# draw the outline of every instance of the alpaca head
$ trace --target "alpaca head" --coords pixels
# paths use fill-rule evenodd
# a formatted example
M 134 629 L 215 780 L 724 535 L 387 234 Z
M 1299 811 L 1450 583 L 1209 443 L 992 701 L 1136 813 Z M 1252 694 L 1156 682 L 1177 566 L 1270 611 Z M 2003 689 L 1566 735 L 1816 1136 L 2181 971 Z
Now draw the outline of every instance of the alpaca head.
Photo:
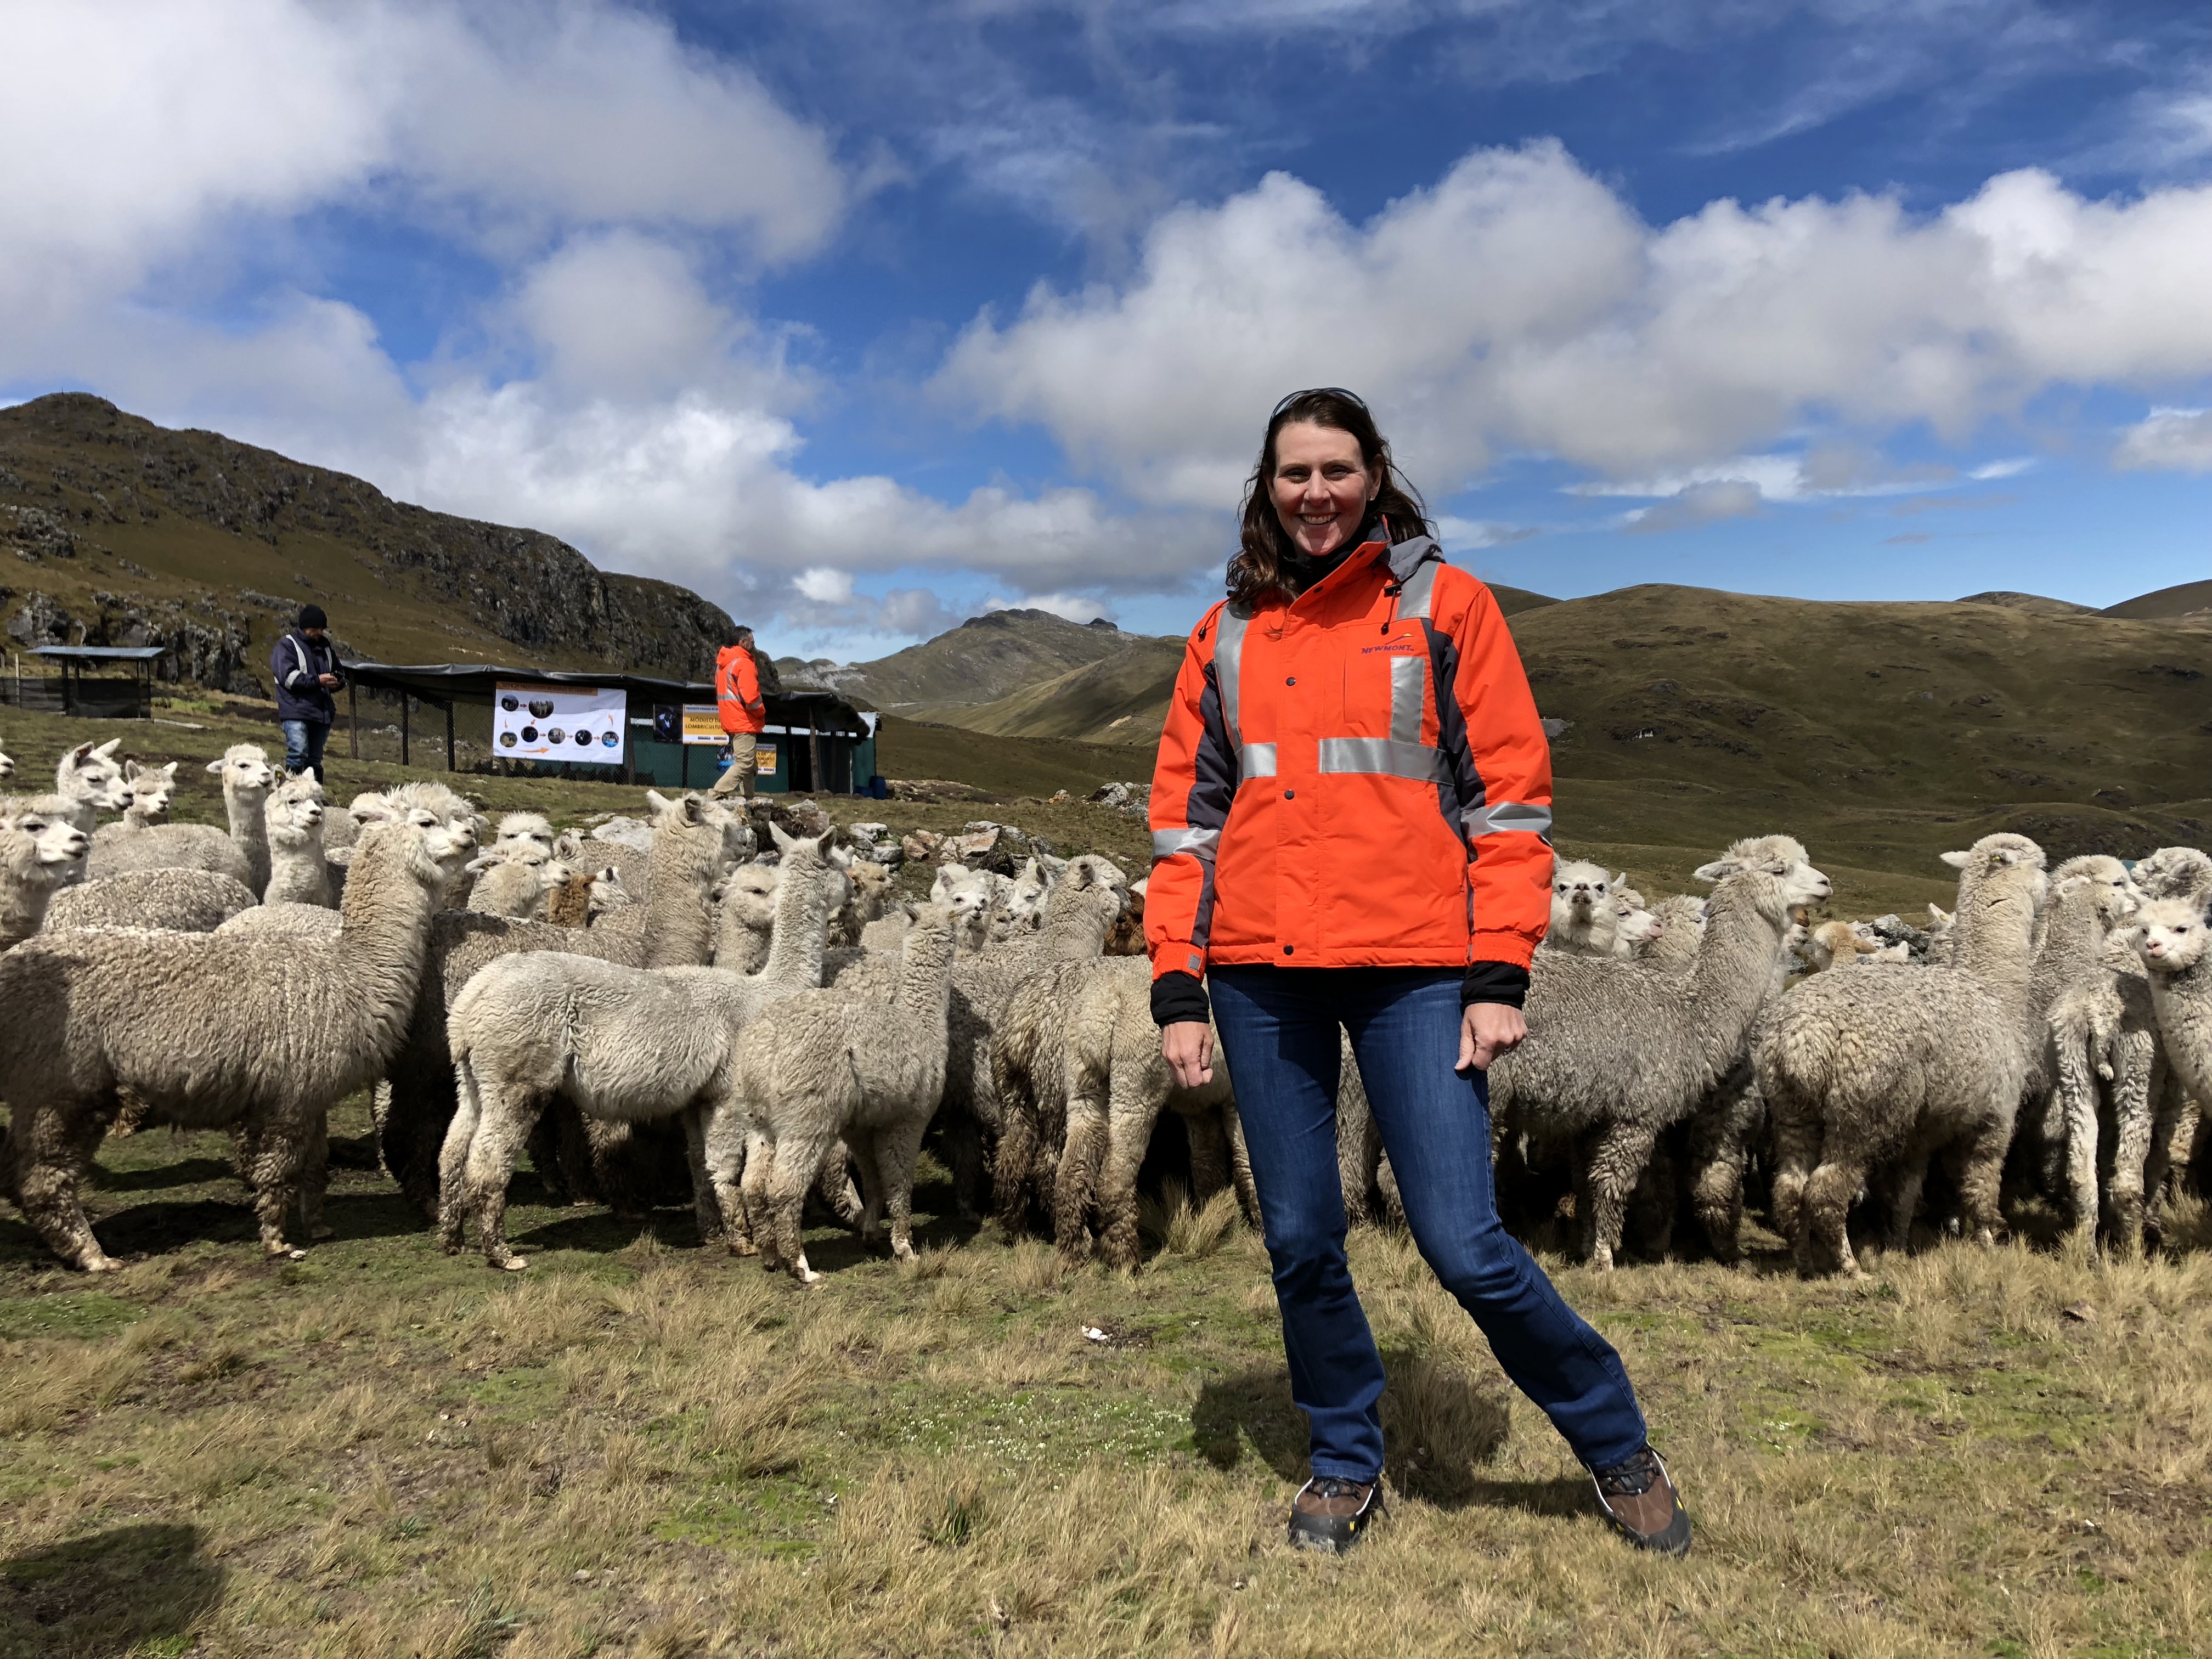
M 738 866 L 717 884 L 714 896 L 726 919 L 763 934 L 772 927 L 781 871 L 779 866 L 751 863 Z
M 2179 846 L 2160 848 L 2136 863 L 2130 874 L 2136 886 L 2146 898 L 2188 897 L 2212 897 L 2212 857 L 2195 848 Z
M 98 744 L 87 742 L 64 752 L 56 769 L 56 793 L 75 804 L 107 811 L 121 811 L 130 804 L 130 793 L 121 764 L 113 758 L 122 739 L 117 738 Z
M 624 886 L 618 867 L 610 865 L 595 871 L 591 876 L 588 914 L 594 917 L 635 904 L 635 897 Z
M 2100 925 L 2107 929 L 2117 926 L 2133 912 L 2142 898 L 2125 866 L 2118 859 L 2101 854 L 2089 854 L 2069 860 L 2051 873 L 2051 896 L 2054 902 L 2073 896 L 2086 897 L 2093 906 Z
M 1695 871 L 1694 879 L 1715 884 L 1735 875 L 1756 872 L 1772 878 L 1782 913 L 1825 901 L 1833 890 L 1829 878 L 1809 864 L 1805 848 L 1793 837 L 1778 834 L 1740 839 L 1720 859 Z
M 272 845 L 296 848 L 319 838 L 324 814 L 323 792 L 311 774 L 303 774 L 285 780 L 269 793 L 263 808 L 265 829 Z
M 550 855 L 556 853 L 556 835 L 549 819 L 543 814 L 533 811 L 513 811 L 503 815 L 498 822 L 492 844 L 494 849 L 513 843 L 536 844 Z
M 1586 926 L 1609 898 L 1613 883 L 1603 866 L 1584 860 L 1559 860 L 1556 859 L 1552 881 L 1553 925 L 1561 927 Z
M 258 808 L 264 793 L 272 787 L 276 775 L 264 750 L 253 744 L 232 744 L 218 760 L 208 763 L 205 770 L 220 777 L 226 798 Z
M 174 779 L 178 763 L 173 761 L 158 768 L 142 764 L 135 760 L 124 763 L 123 774 L 130 797 L 125 815 L 139 823 L 152 823 L 166 820 L 174 796 Z
M 2178 974 L 2197 964 L 2212 939 L 2212 924 L 2208 924 L 2203 904 L 2194 898 L 2166 898 L 2148 901 L 2136 912 L 2126 932 L 2148 971 L 2162 975 Z
M 58 795 L 27 798 L 0 798 L 0 865 L 15 880 L 41 885 L 58 884 L 74 867 L 81 866 L 90 848 L 90 838 L 66 816 L 67 803 Z
M 1856 924 L 1842 921 L 1829 921 L 1810 929 L 1803 951 L 1815 971 L 1823 971 L 1839 963 L 1848 963 L 1882 948 Z
M 2048 890 L 2045 854 L 2039 845 L 2027 837 L 2011 832 L 1998 832 L 1980 838 L 1967 850 L 1942 854 L 1942 861 L 1959 870 L 1961 905 L 1990 887 L 1994 902 L 2007 902 L 2024 897 L 2032 908 L 2040 908 Z

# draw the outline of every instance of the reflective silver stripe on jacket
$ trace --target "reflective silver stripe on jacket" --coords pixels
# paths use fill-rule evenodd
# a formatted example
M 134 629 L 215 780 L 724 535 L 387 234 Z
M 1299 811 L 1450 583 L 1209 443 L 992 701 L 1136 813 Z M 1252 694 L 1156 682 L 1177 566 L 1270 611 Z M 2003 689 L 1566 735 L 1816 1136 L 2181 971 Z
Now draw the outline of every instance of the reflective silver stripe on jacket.
M 1219 836 L 1218 829 L 1185 828 L 1157 830 L 1152 832 L 1152 850 L 1153 858 L 1159 859 L 1188 852 L 1203 858 L 1211 858 Z
M 1471 838 L 1481 835 L 1514 830 L 1547 836 L 1552 828 L 1553 816 L 1550 809 L 1539 805 L 1504 801 L 1491 805 L 1467 808 L 1461 813 L 1466 834 Z
M 1244 779 L 1276 776 L 1278 772 L 1277 745 L 1273 743 L 1246 744 L 1238 750 L 1240 776 Z
M 1421 734 L 1428 663 L 1425 656 L 1400 656 L 1390 659 L 1391 687 L 1390 738 L 1395 743 L 1419 746 Z
M 1318 746 L 1317 772 L 1326 775 L 1383 775 L 1434 783 L 1449 781 L 1449 773 L 1443 751 L 1416 743 L 1369 738 L 1343 738 L 1321 740 Z
M 1240 682 L 1242 650 L 1251 615 L 1224 605 L 1218 625 L 1213 661 L 1216 684 L 1226 738 L 1238 762 L 1239 780 L 1276 775 L 1276 749 L 1273 744 L 1246 744 L 1243 740 L 1240 721 Z
M 299 639 L 288 635 L 286 642 L 292 646 L 298 667 L 287 677 L 287 684 L 295 686 L 301 678 L 307 675 L 309 671 L 303 645 Z

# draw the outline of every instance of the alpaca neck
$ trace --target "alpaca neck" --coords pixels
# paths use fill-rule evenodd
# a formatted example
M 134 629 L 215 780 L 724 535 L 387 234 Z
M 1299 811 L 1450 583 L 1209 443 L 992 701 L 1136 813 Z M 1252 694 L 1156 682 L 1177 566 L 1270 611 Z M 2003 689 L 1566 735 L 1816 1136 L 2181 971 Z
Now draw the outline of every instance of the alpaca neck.
M 749 920 L 725 919 L 715 955 L 715 965 L 750 975 L 762 973 L 769 957 L 773 927 L 764 928 Z
M 13 861 L 0 878 L 0 950 L 40 932 L 51 897 L 60 884 L 60 872 L 69 866 L 40 865 L 27 860 L 18 866 Z
M 2047 909 L 2040 942 L 2034 952 L 2031 981 L 2033 1006 L 2046 1010 L 2063 986 L 2094 963 L 2106 933 L 2094 898 L 2087 890 L 2063 894 Z
M 950 969 L 956 952 L 951 930 L 932 928 L 927 933 L 918 929 L 909 932 L 903 950 L 900 976 L 892 1005 L 904 1013 L 924 1018 L 945 1019 L 949 996 Z
M 653 842 L 642 939 L 642 967 L 705 966 L 710 961 L 714 940 L 711 893 L 714 862 L 720 846 L 720 834 L 710 825 L 683 825 L 664 823 Z
M 417 881 L 411 868 L 414 846 L 405 836 L 377 838 L 382 845 L 366 844 L 352 866 L 341 905 L 339 937 L 329 957 L 351 981 L 355 994 L 347 1002 L 348 1015 L 369 1034 L 370 1076 L 380 1075 L 398 1052 L 415 1004 L 428 953 L 431 924 L 441 905 L 440 884 Z M 342 1038 L 328 1034 L 322 1040 L 335 1044 Z
M 793 856 L 785 860 L 780 878 L 774 921 L 765 962 L 758 975 L 764 981 L 781 985 L 814 987 L 821 985 L 826 945 L 827 898 L 824 866 L 816 860 Z
M 1036 936 L 1036 949 L 1045 960 L 1079 960 L 1100 956 L 1121 908 L 1118 897 L 1109 903 L 1103 898 L 1085 906 L 1063 909 L 1056 917 L 1049 915 L 1043 928 Z M 1100 887 L 1091 891 L 1109 896 L 1113 890 Z
M 1754 874 L 1739 874 L 1724 880 L 1714 894 L 1689 981 L 1690 995 L 1698 1012 L 1693 1025 L 1708 1065 L 1718 1073 L 1735 1064 L 1751 1024 L 1769 996 L 1788 921 L 1778 899 L 1770 917 L 1750 884 L 1764 878 Z
M 270 851 L 266 832 L 263 792 L 241 790 L 227 785 L 224 794 L 229 835 L 245 854 L 253 878 L 252 884 L 257 892 L 265 891 L 270 872 Z

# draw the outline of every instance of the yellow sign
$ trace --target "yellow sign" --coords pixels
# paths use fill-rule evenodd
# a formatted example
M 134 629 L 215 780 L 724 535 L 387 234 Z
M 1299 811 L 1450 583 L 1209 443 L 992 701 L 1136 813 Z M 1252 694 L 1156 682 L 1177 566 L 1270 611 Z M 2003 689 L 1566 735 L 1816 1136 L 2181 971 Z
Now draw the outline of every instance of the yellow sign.
M 768 743 L 758 743 L 756 747 L 757 761 L 757 776 L 763 778 L 772 778 L 776 775 L 778 762 L 778 745 Z
M 720 748 L 729 743 L 729 736 L 721 729 L 717 704 L 709 703 L 702 705 L 684 705 L 682 718 L 682 742 L 688 745 L 709 745 Z

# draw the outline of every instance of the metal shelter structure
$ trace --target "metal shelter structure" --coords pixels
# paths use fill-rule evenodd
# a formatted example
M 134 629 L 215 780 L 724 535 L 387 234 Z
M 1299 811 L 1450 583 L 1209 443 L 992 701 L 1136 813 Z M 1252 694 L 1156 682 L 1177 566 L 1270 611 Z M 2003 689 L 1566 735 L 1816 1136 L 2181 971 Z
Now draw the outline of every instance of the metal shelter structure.
M 50 645 L 33 647 L 27 654 L 54 663 L 58 669 L 58 706 L 64 714 L 109 719 L 150 719 L 154 664 L 168 652 L 162 646 L 118 647 Z M 131 670 L 129 679 L 86 677 L 88 667 L 121 666 Z M 24 692 L 19 688 L 19 701 L 25 701 Z
M 701 787 L 691 776 L 689 750 L 653 741 L 653 709 L 714 702 L 714 684 L 630 673 L 534 669 L 475 664 L 399 665 L 349 660 L 340 665 L 347 680 L 347 709 L 350 753 L 359 758 L 356 690 L 364 688 L 400 694 L 401 762 L 410 764 L 410 703 L 418 701 L 443 713 L 447 770 L 454 769 L 454 709 L 460 705 L 481 705 L 489 714 L 501 681 L 622 690 L 627 698 L 626 735 L 620 760 L 605 763 L 562 762 L 560 765 L 599 765 L 620 771 L 624 782 L 649 781 L 675 787 Z M 863 757 L 872 764 L 872 728 L 853 705 L 826 691 L 765 694 L 769 727 L 763 741 L 781 745 L 792 758 L 763 788 L 856 793 L 855 760 Z

